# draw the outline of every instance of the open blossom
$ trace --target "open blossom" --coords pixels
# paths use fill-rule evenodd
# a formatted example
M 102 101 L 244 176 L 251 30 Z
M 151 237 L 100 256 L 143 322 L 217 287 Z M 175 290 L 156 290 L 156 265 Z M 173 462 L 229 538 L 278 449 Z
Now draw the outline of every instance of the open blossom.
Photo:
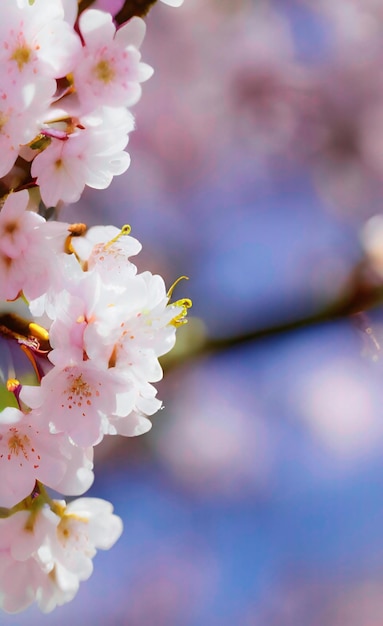
M 4 0 L 1 5 L 2 12 L 0 23 L 0 60 L 2 71 L 0 91 L 0 145 L 1 151 L 0 176 L 7 174 L 15 162 L 21 145 L 28 143 L 37 135 L 46 115 L 57 86 L 55 81 L 70 71 L 81 45 L 78 35 L 64 19 L 63 9 L 59 0 L 53 0 L 49 3 L 37 0 L 33 3 L 10 0 Z
M 61 0 L 52 0 L 48 3 L 44 0 L 35 0 L 31 3 L 27 0 L 2 0 L 2 18 L 0 22 L 0 37 L 2 44 L 0 51 L 0 59 L 3 71 L 22 81 L 26 84 L 28 80 L 39 85 L 44 82 L 46 78 L 55 79 L 65 76 L 72 68 L 81 45 L 78 35 L 64 19 L 64 12 Z
M 140 47 L 146 31 L 145 22 L 138 17 L 117 28 L 110 12 L 83 8 L 77 0 L 3 0 L 0 6 L 0 58 L 2 73 L 0 88 L 0 185 L 3 190 L 0 205 L 0 300 L 7 301 L 7 311 L 2 315 L 0 334 L 19 348 L 23 364 L 18 381 L 19 358 L 3 373 L 3 382 L 18 406 L 6 406 L 8 396 L 4 392 L 0 409 L 0 607 L 10 613 L 21 611 L 35 602 L 44 613 L 73 599 L 81 582 L 91 576 L 96 550 L 111 548 L 122 532 L 122 522 L 108 502 L 87 497 L 67 503 L 53 500 L 46 488 L 71 496 L 82 495 L 93 483 L 93 447 L 107 435 L 137 436 L 151 429 L 150 417 L 162 406 L 153 383 L 161 379 L 162 371 L 158 358 L 174 346 L 176 327 L 183 323 L 190 301 L 182 300 L 172 303 L 162 278 L 147 272 L 139 273 L 131 258 L 140 252 L 141 244 L 129 235 L 131 227 L 95 227 L 87 231 L 86 225 L 48 221 L 61 204 L 79 200 L 86 186 L 103 189 L 131 164 L 126 148 L 135 121 L 128 108 L 141 97 L 141 84 L 151 76 L 153 69 L 141 61 Z M 36 385 L 23 384 L 32 380 L 24 370 L 29 361 Z M 183 0 L 163 0 L 175 7 Z M 10 304 L 12 300 L 19 301 L 13 311 Z
M 55 235 L 61 233 L 63 242 L 66 228 L 64 224 L 47 223 L 44 218 L 31 211 L 26 210 L 29 198 L 27 190 L 9 194 L 0 213 L 0 296 L 3 300 L 16 298 L 21 290 L 30 298 L 35 298 L 44 293 L 54 279 L 57 262 L 57 250 Z
M 88 458 L 84 449 L 79 452 L 64 434 L 53 435 L 32 412 L 25 414 L 14 407 L 7 407 L 0 414 L 0 464 L 2 479 L 0 483 L 0 506 L 11 507 L 15 505 L 31 493 L 37 480 L 52 488 L 56 489 L 61 485 L 65 485 L 66 494 L 78 494 L 88 489 L 94 477 L 89 469 Z M 83 475 L 84 482 L 80 486 L 78 482 L 78 470 L 84 467 L 85 471 Z M 69 472 L 68 468 L 74 463 L 75 467 Z M 68 480 L 68 472 L 73 478 Z
M 89 229 L 84 236 L 73 238 L 71 244 L 72 248 L 80 260 L 87 265 L 87 269 L 90 270 L 97 267 L 97 272 L 105 282 L 110 282 L 110 278 L 115 281 L 119 280 L 122 286 L 124 283 L 124 279 L 136 274 L 137 270 L 136 266 L 129 261 L 130 257 L 138 254 L 142 247 L 139 241 L 131 236 L 121 236 L 121 230 L 113 226 L 96 226 Z
M 141 83 L 151 76 L 152 68 L 142 62 L 139 48 L 145 35 L 145 23 L 139 18 L 133 18 L 116 30 L 110 13 L 92 9 L 84 11 L 75 26 L 78 6 L 74 0 L 53 0 L 47 4 L 46 0 L 35 0 L 32 4 L 27 0 L 4 0 L 4 14 L 0 23 L 0 59 L 3 71 L 0 89 L 0 177 L 7 176 L 20 155 L 30 163 L 30 174 L 40 188 L 42 200 L 48 206 L 55 206 L 60 201 L 67 203 L 77 202 L 86 186 L 103 189 L 109 186 L 113 176 L 123 174 L 130 165 L 130 157 L 125 151 L 129 134 L 134 128 L 133 117 L 127 108 L 136 103 L 141 95 Z
M 51 324 L 54 347 L 50 357 L 55 366 L 42 380 L 40 386 L 22 386 L 21 399 L 29 406 L 38 410 L 45 424 L 52 426 L 56 432 L 64 432 L 78 445 L 85 446 L 97 444 L 105 434 L 119 433 L 131 436 L 141 434 L 150 429 L 151 423 L 145 416 L 152 415 L 161 407 L 161 403 L 156 397 L 156 390 L 150 383 L 161 379 L 163 374 L 157 358 L 173 346 L 175 339 L 175 327 L 169 323 L 181 311 L 180 307 L 167 306 L 166 293 L 164 302 L 150 302 L 147 297 L 151 287 L 146 284 L 147 277 L 136 276 L 137 281 L 146 298 L 137 301 L 133 314 L 123 313 L 124 304 L 136 292 L 128 288 L 116 301 L 117 316 L 109 315 L 107 295 L 105 291 L 98 307 L 94 309 L 90 322 L 78 322 L 74 315 L 67 320 L 68 326 L 64 326 L 58 312 L 58 319 Z M 145 310 L 145 305 L 154 305 L 153 310 Z M 86 354 L 86 361 L 81 360 L 82 354 Z M 63 332 L 57 332 L 57 324 Z M 157 277 L 152 277 L 155 283 Z
M 162 278 L 149 272 L 137 273 L 137 268 L 128 258 L 140 250 L 141 244 L 129 235 L 126 226 L 121 231 L 109 226 L 93 228 L 83 236 L 72 237 L 70 246 L 77 254 L 61 255 L 62 271 L 61 276 L 48 291 L 44 300 L 37 303 L 38 312 L 45 312 L 52 321 L 49 330 L 51 350 L 48 357 L 54 367 L 43 377 L 39 386 L 23 386 L 20 397 L 26 405 L 38 411 L 45 425 L 54 431 L 67 434 L 78 446 L 96 445 L 107 434 L 139 435 L 151 428 L 149 417 L 158 411 L 162 403 L 156 397 L 156 390 L 152 383 L 162 379 L 162 369 L 157 359 L 174 346 L 177 323 L 187 313 L 183 302 L 171 304 Z M 32 302 L 31 309 L 36 311 L 36 303 Z
M 21 83 L 15 83 L 6 74 L 2 79 L 0 87 L 0 148 L 1 152 L 0 167 L 0 176 L 4 176 L 10 171 L 16 160 L 21 146 L 31 141 L 39 131 L 40 125 L 47 113 L 51 89 L 45 90 L 43 84 L 37 93 L 37 86 L 33 85 L 26 86 Z
M 65 202 L 75 202 L 80 198 L 85 186 L 101 189 L 108 187 L 114 175 L 120 175 L 128 169 L 130 162 L 130 157 L 124 150 L 128 142 L 128 134 L 134 129 L 134 121 L 132 115 L 124 108 L 101 107 L 91 114 L 81 117 L 77 126 L 71 133 L 61 139 L 52 138 L 49 146 L 34 159 L 31 170 L 32 176 L 37 178 L 42 199 L 47 206 L 54 206 L 61 200 Z
M 136 103 L 141 95 L 140 83 L 150 78 L 153 72 L 152 68 L 140 61 L 139 49 L 145 34 L 145 22 L 139 18 L 133 18 L 116 31 L 111 15 L 101 11 L 91 9 L 81 14 L 79 21 L 79 28 L 84 42 L 84 46 L 73 71 L 74 83 L 82 108 L 91 109 L 101 105 L 118 106 L 130 106 Z
M 21 392 L 21 396 L 24 402 L 31 407 L 38 409 L 42 420 L 47 426 L 52 425 L 55 432 L 66 433 L 78 446 L 89 446 L 96 445 L 102 438 L 107 429 L 104 425 L 107 416 L 117 412 L 117 396 L 121 394 L 120 403 L 125 398 L 127 403 L 126 414 L 132 409 L 132 403 L 129 392 L 129 382 L 126 378 L 111 370 L 103 370 L 89 360 L 81 363 L 73 363 L 62 367 L 56 366 L 42 379 L 41 386 L 24 386 Z
M 146 271 L 131 278 L 124 291 L 112 293 L 108 288 L 104 288 L 104 302 L 114 303 L 112 306 L 103 306 L 102 302 L 98 302 L 95 308 L 94 322 L 88 325 L 84 332 L 84 345 L 90 359 L 102 361 L 106 358 L 113 363 L 118 370 L 126 371 L 139 387 L 142 383 L 159 381 L 162 377 L 162 370 L 157 358 L 168 352 L 174 346 L 176 329 L 171 321 L 181 312 L 180 308 L 168 304 L 168 298 L 162 278 Z M 134 299 L 130 296 L 134 292 Z
M 51 511 L 47 510 L 39 514 L 35 524 L 29 524 L 30 512 L 26 510 L 16 512 L 15 514 L 0 520 L 0 607 L 9 613 L 16 613 L 25 609 L 35 601 L 38 589 L 44 585 L 48 572 L 39 563 L 35 557 L 52 525 L 56 520 L 56 515 Z
M 45 579 L 43 584 L 37 590 L 36 599 L 40 608 L 43 612 L 51 612 L 55 607 L 72 599 L 78 591 L 80 581 L 87 580 L 94 570 L 92 561 L 98 549 L 106 550 L 111 548 L 120 536 L 122 531 L 122 522 L 120 518 L 113 514 L 113 506 L 105 500 L 94 498 L 82 498 L 71 502 L 65 508 L 65 503 L 56 503 L 64 509 L 60 517 L 51 524 L 50 532 L 46 536 L 44 542 L 38 551 L 36 557 L 49 574 Z
M 52 510 L 45 506 L 35 514 L 27 511 L 19 511 L 7 518 L 0 520 L 0 604 L 5 611 L 13 613 L 23 610 L 35 601 L 43 612 L 51 612 L 56 606 L 72 600 L 78 590 L 80 581 L 85 580 L 91 575 L 93 568 L 92 560 L 98 549 L 109 549 L 118 539 L 122 531 L 122 520 L 113 513 L 113 507 L 108 501 L 92 498 L 82 498 L 71 502 L 66 507 L 65 502 L 55 502 Z

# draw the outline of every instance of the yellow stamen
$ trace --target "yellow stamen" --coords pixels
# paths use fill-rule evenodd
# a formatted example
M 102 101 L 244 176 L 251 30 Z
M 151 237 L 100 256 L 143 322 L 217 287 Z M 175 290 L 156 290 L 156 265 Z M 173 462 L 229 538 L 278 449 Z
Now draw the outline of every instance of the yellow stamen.
M 0 131 L 1 133 L 8 120 L 8 116 L 4 113 L 0 111 Z
M 72 241 L 73 237 L 77 237 L 82 236 L 86 233 L 87 229 L 87 225 L 82 223 L 76 223 L 69 225 L 68 230 L 70 234 L 68 236 L 65 241 L 64 246 L 64 250 L 66 254 L 74 254 L 78 262 L 82 265 L 80 257 L 77 254 L 75 250 L 72 245 Z
M 21 46 L 15 50 L 10 59 L 15 61 L 18 67 L 19 71 L 22 71 L 23 68 L 25 64 L 26 64 L 30 61 L 31 51 L 26 45 L 22 46 Z
M 73 236 L 81 236 L 85 234 L 87 230 L 87 225 L 83 223 L 73 223 L 69 225 L 68 230 L 71 234 Z
M 113 81 L 116 73 L 114 69 L 106 59 L 101 59 L 93 69 L 93 72 L 98 80 L 107 84 Z
M 28 459 L 28 453 L 25 446 L 30 446 L 30 440 L 27 435 L 19 436 L 18 432 L 14 432 L 8 441 L 8 448 L 9 450 L 8 455 L 8 459 L 13 455 L 18 456 L 21 451 L 24 458 Z
M 16 379 L 14 378 L 10 378 L 12 379 L 8 379 L 6 385 L 7 390 L 12 393 L 20 386 L 20 382 Z
M 47 330 L 41 326 L 35 323 L 31 322 L 28 326 L 29 331 L 31 335 L 39 340 L 48 341 L 49 341 L 49 334 Z
M 167 293 L 167 297 L 170 298 L 171 298 L 172 295 L 175 288 L 181 280 L 186 279 L 184 280 L 189 280 L 189 278 L 188 277 L 183 275 L 184 276 L 181 276 L 172 284 Z
M 107 243 L 106 242 L 105 247 L 107 247 L 111 246 L 115 243 L 123 236 L 129 235 L 131 231 L 131 226 L 127 224 L 122 227 L 120 233 L 119 233 L 112 239 Z
M 172 306 L 181 307 L 182 311 L 171 320 L 168 324 L 177 328 L 178 327 L 185 324 L 189 320 L 185 319 L 187 315 L 188 309 L 192 307 L 192 302 L 189 298 L 185 298 L 179 300 L 172 303 Z

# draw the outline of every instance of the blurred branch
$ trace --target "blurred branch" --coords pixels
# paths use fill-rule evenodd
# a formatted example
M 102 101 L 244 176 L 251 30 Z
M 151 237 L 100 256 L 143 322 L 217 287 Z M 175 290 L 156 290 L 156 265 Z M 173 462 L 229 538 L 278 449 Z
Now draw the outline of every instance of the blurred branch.
M 186 340 L 186 349 L 170 353 L 163 361 L 164 369 L 169 370 L 186 361 L 207 356 L 270 337 L 274 337 L 305 328 L 349 318 L 360 331 L 364 333 L 368 340 L 376 358 L 380 350 L 380 345 L 373 332 L 366 312 L 383 303 L 383 286 L 380 279 L 378 285 L 375 276 L 371 274 L 367 265 L 363 262 L 355 269 L 349 289 L 335 302 L 312 314 L 303 313 L 292 320 L 285 321 L 249 331 L 238 335 L 214 339 L 200 333 L 197 341 L 193 336 Z

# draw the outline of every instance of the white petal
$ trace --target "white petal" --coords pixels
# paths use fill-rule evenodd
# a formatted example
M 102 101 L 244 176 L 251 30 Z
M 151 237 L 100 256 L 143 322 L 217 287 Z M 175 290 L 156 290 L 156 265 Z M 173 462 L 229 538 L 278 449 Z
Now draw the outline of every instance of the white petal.
M 115 39 L 118 43 L 122 44 L 126 47 L 131 45 L 139 49 L 143 41 L 145 34 L 146 30 L 146 26 L 145 21 L 138 17 L 132 17 L 128 22 L 118 29 L 116 34 Z

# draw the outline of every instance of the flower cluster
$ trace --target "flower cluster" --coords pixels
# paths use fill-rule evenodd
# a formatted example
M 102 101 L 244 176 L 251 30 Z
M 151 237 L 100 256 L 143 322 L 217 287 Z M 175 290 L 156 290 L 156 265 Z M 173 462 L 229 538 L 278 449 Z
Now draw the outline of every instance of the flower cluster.
M 22 510 L 17 511 L 9 518 L 0 520 L 0 574 L 2 607 L 9 612 L 21 611 L 35 600 L 42 611 L 49 612 L 57 606 L 73 599 L 79 587 L 79 581 L 88 579 L 93 569 L 92 559 L 96 553 L 96 548 L 109 549 L 119 537 L 122 531 L 122 523 L 120 518 L 112 514 L 113 508 L 108 502 L 95 498 L 81 498 L 67 505 L 62 501 L 51 502 L 51 508 L 41 506 L 37 498 L 30 511 Z
M 145 35 L 145 22 L 139 18 L 134 18 L 117 30 L 109 13 L 95 9 L 88 9 L 77 18 L 77 0 L 34 0 L 33 4 L 27 0 L 3 0 L 0 27 L 2 78 L 0 89 L 0 144 L 2 155 L 0 166 L 0 178 L 11 175 L 24 182 L 30 178 L 38 185 L 43 202 L 48 206 L 56 206 L 59 201 L 74 202 L 79 199 L 85 186 L 102 189 L 109 185 L 113 176 L 126 172 L 131 160 L 125 150 L 130 132 L 134 126 L 133 116 L 128 108 L 137 102 L 141 93 L 140 83 L 151 77 L 152 68 L 141 62 L 139 48 Z M 17 172 L 12 171 L 17 161 Z
M 78 200 L 85 186 L 106 188 L 114 175 L 126 171 L 130 159 L 125 150 L 134 122 L 129 108 L 141 97 L 141 84 L 153 71 L 140 60 L 139 48 L 145 33 L 145 22 L 136 16 L 117 29 L 110 12 L 91 8 L 78 15 L 78 0 L 4 0 L 0 8 L 0 54 L 3 67 L 0 113 L 0 178 L 5 191 L 0 212 L 0 300 L 10 302 L 23 300 L 28 309 L 22 324 L 12 311 L 0 316 L 0 335 L 16 343 L 32 363 L 35 384 L 14 377 L 6 382 L 14 404 L 0 409 L 0 603 L 7 612 L 21 611 L 35 601 L 45 613 L 75 597 L 80 581 L 89 577 L 96 548 L 108 549 L 118 539 L 123 525 L 108 502 L 87 497 L 68 503 L 52 500 L 45 487 L 69 496 L 83 495 L 93 482 L 93 448 L 107 435 L 137 436 L 151 429 L 150 417 L 162 406 L 153 384 L 163 377 L 158 358 L 174 347 L 176 328 L 183 323 L 191 302 L 187 299 L 170 302 L 174 286 L 167 291 L 162 277 L 138 270 L 130 259 L 141 251 L 141 244 L 130 235 L 130 227 L 98 226 L 88 229 L 85 225 L 45 220 L 38 211 L 41 200 L 47 207 Z M 181 5 L 180 0 L 169 0 L 166 4 Z
M 93 448 L 105 435 L 116 434 L 133 436 L 145 433 L 152 426 L 149 417 L 161 407 L 152 383 L 162 379 L 162 370 L 157 358 L 171 349 L 175 341 L 176 327 L 183 323 L 190 300 L 169 303 L 170 296 L 161 277 L 147 272 L 139 273 L 129 258 L 140 251 L 141 244 L 129 234 L 129 228 L 95 227 L 88 230 L 82 225 L 49 222 L 26 208 L 29 193 L 25 190 L 9 195 L 0 214 L 1 278 L 2 298 L 10 300 L 21 294 L 26 297 L 33 320 L 29 325 L 29 335 L 25 340 L 15 333 L 12 337 L 20 343 L 34 367 L 37 385 L 23 385 L 16 379 L 8 381 L 8 389 L 14 393 L 19 408 L 9 406 L 0 411 L 0 466 L 2 473 L 0 484 L 0 505 L 11 509 L 11 517 L 2 522 L 7 537 L 10 519 L 27 519 L 18 507 L 20 502 L 31 497 L 46 505 L 41 489 L 42 484 L 68 495 L 82 495 L 93 482 Z M 67 595 L 67 585 L 60 587 L 59 566 L 50 554 L 48 573 L 55 567 L 57 586 L 50 580 L 48 589 L 40 585 L 40 577 L 33 576 L 34 594 L 9 596 L 5 592 L 3 607 L 23 608 L 27 598 L 37 599 L 44 611 L 73 597 L 78 585 L 74 580 Z M 22 567 L 36 569 L 36 562 L 41 566 L 40 552 L 46 552 L 42 543 L 38 550 L 21 558 L 17 571 Z M 8 585 L 8 570 L 0 568 L 0 591 Z M 52 541 L 51 533 L 60 531 L 63 521 L 56 521 L 49 528 L 49 547 Z M 6 544 L 7 568 L 14 551 Z M 15 597 L 21 600 L 17 606 Z

